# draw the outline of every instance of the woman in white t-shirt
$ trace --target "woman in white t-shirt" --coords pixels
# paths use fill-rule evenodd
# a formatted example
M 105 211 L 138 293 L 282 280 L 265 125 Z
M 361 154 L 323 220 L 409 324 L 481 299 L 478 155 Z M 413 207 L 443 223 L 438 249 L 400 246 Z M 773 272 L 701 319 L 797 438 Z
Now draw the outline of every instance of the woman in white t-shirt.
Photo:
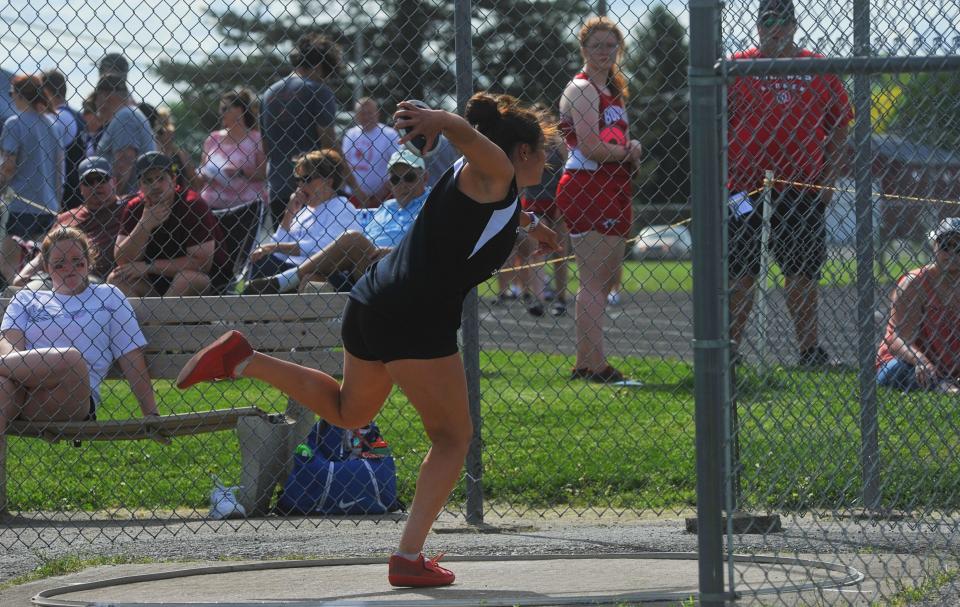
M 204 185 L 200 192 L 201 198 L 212 209 L 225 209 L 252 202 L 259 198 L 266 201 L 266 158 L 263 150 L 261 134 L 256 128 L 257 118 L 254 109 L 255 98 L 251 91 L 241 88 L 225 93 L 221 96 L 219 109 L 223 128 L 211 133 L 204 142 L 199 176 Z
M 142 348 L 146 342 L 129 303 L 119 289 L 109 284 L 90 284 L 87 277 L 92 259 L 91 249 L 85 234 L 74 228 L 61 228 L 53 231 L 44 239 L 41 250 L 44 267 L 51 277 L 53 291 L 19 291 L 7 307 L 0 323 L 0 434 L 4 433 L 9 422 L 17 418 L 33 421 L 79 421 L 93 418 L 100 396 L 99 387 L 113 362 L 117 361 L 137 400 L 144 416 L 157 415 L 157 407 Z

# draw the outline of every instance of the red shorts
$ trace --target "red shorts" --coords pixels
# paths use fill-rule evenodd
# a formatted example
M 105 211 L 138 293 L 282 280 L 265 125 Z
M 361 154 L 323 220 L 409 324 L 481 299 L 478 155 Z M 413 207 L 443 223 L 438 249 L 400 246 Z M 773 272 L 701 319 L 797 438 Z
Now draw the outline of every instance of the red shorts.
M 575 235 L 593 231 L 606 235 L 627 237 L 632 223 L 632 186 L 628 170 L 620 164 L 611 166 L 602 165 L 599 170 L 568 170 L 563 173 L 558 186 L 556 203 L 565 220 L 571 235 Z
M 552 219 L 558 219 L 561 215 L 554 199 L 535 199 L 531 200 L 525 197 L 521 197 L 521 202 L 523 210 L 532 212 L 542 217 L 546 217 Z

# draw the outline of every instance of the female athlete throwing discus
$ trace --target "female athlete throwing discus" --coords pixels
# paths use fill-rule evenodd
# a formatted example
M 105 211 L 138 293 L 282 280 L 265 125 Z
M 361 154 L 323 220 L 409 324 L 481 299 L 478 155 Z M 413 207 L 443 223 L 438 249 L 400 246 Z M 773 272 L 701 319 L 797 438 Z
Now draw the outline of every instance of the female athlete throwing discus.
M 440 178 L 407 236 L 394 250 L 370 267 L 351 292 L 343 314 L 344 367 L 342 383 L 320 371 L 257 353 L 240 332 L 231 331 L 196 354 L 182 369 L 176 384 L 183 389 L 202 381 L 241 377 L 255 378 L 271 384 L 337 427 L 356 428 L 371 422 L 396 384 L 418 411 L 432 445 L 420 469 L 410 513 L 396 553 L 389 560 L 389 582 L 395 586 L 441 586 L 453 583 L 455 575 L 421 553 L 429 530 L 458 479 L 474 431 L 469 414 L 466 380 L 457 340 L 464 297 L 471 289 L 491 277 L 511 254 L 520 228 L 537 240 L 543 252 L 559 250 L 556 234 L 531 214 L 521 211 L 517 188 L 539 184 L 545 163 L 545 146 L 557 129 L 543 115 L 522 106 L 511 96 L 476 93 L 468 102 L 465 117 L 401 101 L 394 118 L 404 144 L 421 135 L 430 143 L 441 133 L 465 155 Z

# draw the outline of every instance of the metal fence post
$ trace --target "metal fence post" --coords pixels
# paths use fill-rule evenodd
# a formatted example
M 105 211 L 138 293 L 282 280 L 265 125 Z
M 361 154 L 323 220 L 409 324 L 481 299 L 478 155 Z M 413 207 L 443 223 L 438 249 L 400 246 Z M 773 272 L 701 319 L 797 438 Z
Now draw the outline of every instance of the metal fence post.
M 872 202 L 871 97 L 871 76 L 866 73 L 854 75 L 854 92 L 855 118 L 854 136 L 856 153 L 854 162 L 855 184 L 857 283 L 857 313 L 858 319 L 857 352 L 861 435 L 862 495 L 864 507 L 868 510 L 875 510 L 880 507 L 880 466 L 878 436 L 877 397 L 875 373 L 876 343 L 875 296 L 873 214 Z M 853 0 L 854 54 L 865 57 L 870 56 L 870 0 Z
M 465 464 L 466 500 L 466 519 L 469 524 L 476 525 L 482 524 L 484 516 L 483 505 L 484 497 L 482 481 L 483 472 L 482 453 L 482 428 L 479 353 L 480 349 L 478 299 L 477 289 L 473 289 L 465 299 L 462 320 L 463 354 L 468 391 L 468 398 L 470 413 L 473 424 L 473 436 Z M 470 25 L 471 0 L 455 0 L 454 6 L 457 104 L 458 112 L 462 114 L 473 91 L 471 23 Z
M 720 93 L 723 88 L 713 66 L 717 60 L 720 7 L 716 0 L 690 0 L 690 65 L 689 69 L 691 154 L 691 178 L 693 242 L 694 357 L 698 541 L 700 604 L 706 607 L 723 606 L 723 530 L 722 517 L 724 502 L 722 445 L 725 425 L 724 409 L 728 388 L 729 339 L 727 333 L 727 304 L 724 261 L 724 209 L 721 193 L 722 189 L 720 130 Z

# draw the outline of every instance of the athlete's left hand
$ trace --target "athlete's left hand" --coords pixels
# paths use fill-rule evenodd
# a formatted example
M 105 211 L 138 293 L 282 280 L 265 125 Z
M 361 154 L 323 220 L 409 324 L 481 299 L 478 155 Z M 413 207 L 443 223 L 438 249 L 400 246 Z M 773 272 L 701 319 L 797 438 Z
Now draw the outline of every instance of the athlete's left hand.
M 529 236 L 536 240 L 539 244 L 535 254 L 538 255 L 563 251 L 560 245 L 557 234 L 542 222 L 528 233 Z

